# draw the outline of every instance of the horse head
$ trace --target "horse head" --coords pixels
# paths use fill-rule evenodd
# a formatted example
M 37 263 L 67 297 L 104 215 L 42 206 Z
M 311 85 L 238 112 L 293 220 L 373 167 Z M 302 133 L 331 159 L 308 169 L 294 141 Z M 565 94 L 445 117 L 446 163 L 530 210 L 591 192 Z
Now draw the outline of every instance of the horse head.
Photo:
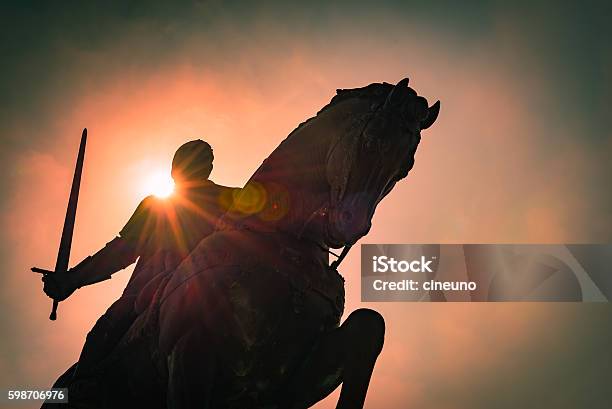
M 428 101 L 408 86 L 408 79 L 404 79 L 394 86 L 387 84 L 372 84 L 363 88 L 347 90 L 339 90 L 327 109 L 341 109 L 348 104 L 352 104 L 350 109 L 357 114 L 353 126 L 331 143 L 327 156 L 326 175 L 329 186 L 329 206 L 326 212 L 327 220 L 326 244 L 335 248 L 353 244 L 370 231 L 372 218 L 378 204 L 393 188 L 398 181 L 406 177 L 414 164 L 414 156 L 421 138 L 421 131 L 430 127 L 438 116 L 440 105 L 439 101 L 428 107 Z
M 428 108 L 427 100 L 408 87 L 408 79 L 404 79 L 394 86 L 387 83 L 375 83 L 362 88 L 338 90 L 336 96 L 313 117 L 298 126 L 260 166 L 237 198 L 226 219 L 235 219 L 255 230 L 260 229 L 290 232 L 329 247 L 337 248 L 353 244 L 369 231 L 376 206 L 391 190 L 397 182 L 406 176 L 414 163 L 414 155 L 420 140 L 420 132 L 433 124 L 439 112 L 439 101 Z

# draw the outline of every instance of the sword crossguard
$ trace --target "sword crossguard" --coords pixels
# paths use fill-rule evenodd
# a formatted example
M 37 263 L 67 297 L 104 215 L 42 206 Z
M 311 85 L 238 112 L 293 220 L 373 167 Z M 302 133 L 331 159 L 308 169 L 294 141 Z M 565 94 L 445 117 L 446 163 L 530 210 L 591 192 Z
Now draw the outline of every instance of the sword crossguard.
M 45 275 L 45 274 L 49 274 L 56 273 L 53 271 L 44 269 L 36 267 L 32 267 L 31 270 L 33 272 Z

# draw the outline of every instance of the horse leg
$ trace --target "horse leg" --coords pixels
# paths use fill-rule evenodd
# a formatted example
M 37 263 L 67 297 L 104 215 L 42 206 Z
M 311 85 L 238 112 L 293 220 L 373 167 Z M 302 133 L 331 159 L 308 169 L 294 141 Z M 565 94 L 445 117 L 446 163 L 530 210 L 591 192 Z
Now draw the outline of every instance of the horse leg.
M 355 409 L 363 407 L 370 379 L 377 358 L 383 347 L 385 327 L 384 320 L 380 314 L 370 309 L 360 309 L 353 312 L 339 328 L 335 329 L 324 335 L 313 351 L 304 366 L 298 370 L 291 382 L 285 396 L 286 402 L 280 407 L 301 408 L 307 408 L 326 397 L 342 383 L 341 393 L 336 409 Z
M 169 373 L 167 403 L 168 409 L 175 409 L 198 408 L 205 409 L 210 407 L 211 396 L 214 379 L 215 362 L 212 344 L 206 342 L 207 339 L 200 330 L 193 330 L 180 338 L 172 350 L 168 358 L 168 369 Z

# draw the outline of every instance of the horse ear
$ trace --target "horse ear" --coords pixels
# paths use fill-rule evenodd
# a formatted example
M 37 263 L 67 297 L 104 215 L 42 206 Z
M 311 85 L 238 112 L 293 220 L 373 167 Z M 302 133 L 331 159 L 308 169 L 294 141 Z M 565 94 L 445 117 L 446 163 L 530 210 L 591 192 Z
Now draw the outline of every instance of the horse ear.
M 430 108 L 429 106 L 427 116 L 423 121 L 422 120 L 420 126 L 421 130 L 423 130 L 429 128 L 436 120 L 438 116 L 440 107 L 440 101 L 435 102 Z
M 409 82 L 409 78 L 404 78 L 397 83 L 392 89 L 389 93 L 386 99 L 385 104 L 386 107 L 390 106 L 397 105 L 402 101 L 405 96 L 405 91 L 407 88 Z
M 408 86 L 409 82 L 409 79 L 407 78 L 403 78 L 403 79 L 399 81 L 396 85 L 396 87 L 400 88 L 404 88 Z

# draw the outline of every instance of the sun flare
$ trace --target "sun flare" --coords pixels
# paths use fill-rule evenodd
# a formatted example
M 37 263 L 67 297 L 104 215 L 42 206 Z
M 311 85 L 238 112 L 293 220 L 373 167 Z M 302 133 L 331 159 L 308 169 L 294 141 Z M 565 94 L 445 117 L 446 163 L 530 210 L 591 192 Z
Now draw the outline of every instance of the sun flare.
M 147 195 L 153 195 L 160 198 L 165 198 L 169 196 L 173 193 L 174 189 L 174 182 L 171 177 L 167 172 L 156 171 L 148 174 L 144 181 L 142 191 Z

